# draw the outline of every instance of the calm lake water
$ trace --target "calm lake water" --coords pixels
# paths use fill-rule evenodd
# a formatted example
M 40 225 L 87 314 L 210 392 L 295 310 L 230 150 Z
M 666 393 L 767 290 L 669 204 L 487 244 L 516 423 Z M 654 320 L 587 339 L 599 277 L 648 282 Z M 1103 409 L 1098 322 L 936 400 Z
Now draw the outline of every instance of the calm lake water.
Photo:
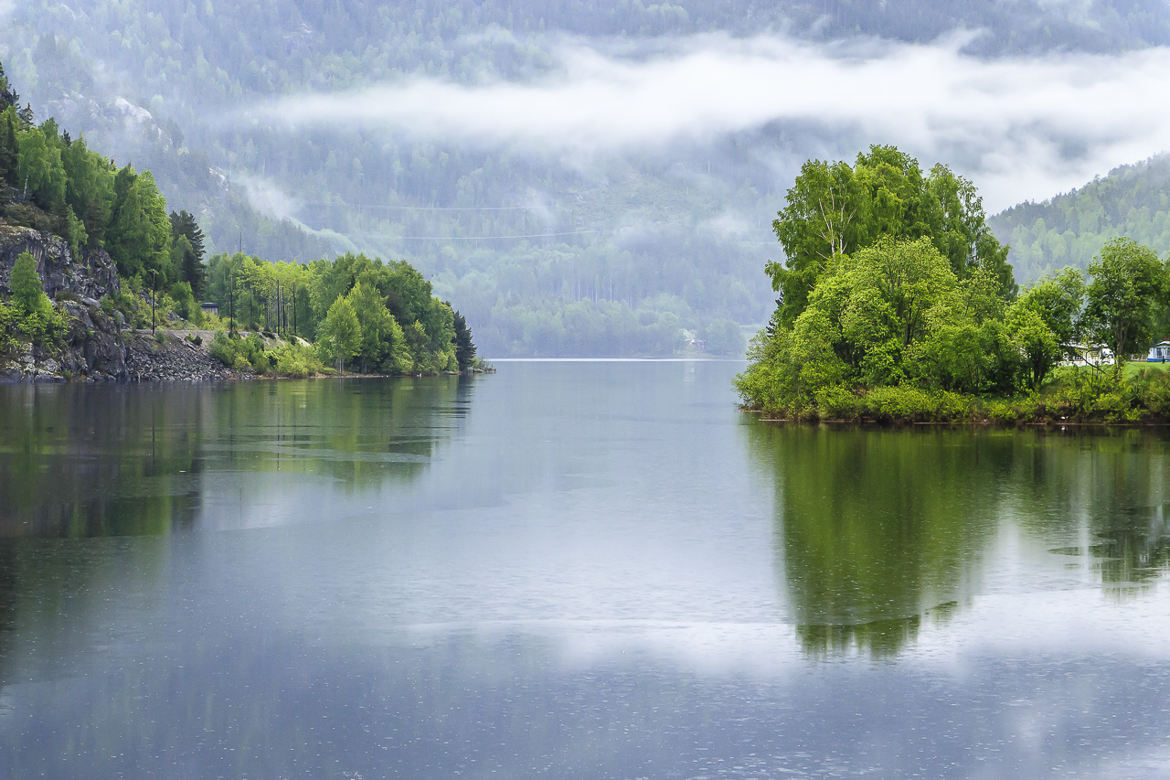
M 1165 434 L 784 428 L 737 412 L 730 381 L 740 364 L 711 362 L 504 362 L 496 375 L 473 378 L 240 383 L 220 387 L 0 387 L 0 775 L 7 777 L 473 777 L 974 776 L 1165 776 L 1170 770 L 1170 441 Z

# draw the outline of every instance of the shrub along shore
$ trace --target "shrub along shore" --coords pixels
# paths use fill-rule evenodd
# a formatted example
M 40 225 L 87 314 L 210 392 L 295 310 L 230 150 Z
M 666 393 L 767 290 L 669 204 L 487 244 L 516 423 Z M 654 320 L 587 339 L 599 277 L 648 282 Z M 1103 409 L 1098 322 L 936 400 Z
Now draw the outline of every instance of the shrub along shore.
M 830 422 L 891 425 L 922 424 L 986 424 L 1004 426 L 1043 425 L 1170 425 L 1170 373 L 1160 364 L 1143 365 L 1134 363 L 1119 385 L 1110 376 L 1085 367 L 1057 368 L 1051 381 L 1038 391 L 1000 398 L 988 397 L 908 386 L 888 387 L 822 394 L 813 404 L 795 408 L 745 407 L 771 422 Z

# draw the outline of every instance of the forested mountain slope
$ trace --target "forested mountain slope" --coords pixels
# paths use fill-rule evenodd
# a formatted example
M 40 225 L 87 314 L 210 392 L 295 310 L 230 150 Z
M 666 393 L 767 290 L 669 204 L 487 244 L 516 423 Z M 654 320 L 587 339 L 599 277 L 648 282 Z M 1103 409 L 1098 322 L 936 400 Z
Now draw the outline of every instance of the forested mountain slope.
M 1081 187 L 1039 203 L 1027 202 L 1012 207 L 993 217 L 989 224 L 999 240 L 1011 246 L 1009 257 L 1020 281 L 1031 281 L 1069 265 L 1085 269 L 1109 239 L 1127 236 L 1152 248 L 1160 254 L 1170 251 L 1170 156 L 1162 155 L 1137 164 L 1121 166 Z
M 379 127 L 358 117 L 289 125 L 280 121 L 284 103 L 268 114 L 256 110 L 283 98 L 307 105 L 310 97 L 428 79 L 455 92 L 502 84 L 508 89 L 540 89 L 573 67 L 588 73 L 638 67 L 666 50 L 684 62 L 694 42 L 724 41 L 716 47 L 734 57 L 738 37 L 770 33 L 796 43 L 794 67 L 811 54 L 800 45 L 829 45 L 834 57 L 850 55 L 833 42 L 869 36 L 892 41 L 930 42 L 959 28 L 985 31 L 962 44 L 964 53 L 987 57 L 1048 52 L 1111 52 L 1170 42 L 1170 17 L 1162 0 L 1111 3 L 1021 2 L 987 4 L 824 0 L 778 4 L 745 0 L 660 3 L 524 2 L 477 0 L 380 4 L 343 0 L 231 3 L 214 0 L 100 0 L 86 4 L 32 0 L 4 6 L 0 55 L 43 115 L 53 115 L 123 161 L 152 170 L 168 201 L 199 216 L 214 251 L 235 250 L 302 261 L 348 249 L 413 263 L 431 278 L 439 295 L 460 301 L 487 355 L 670 354 L 689 330 L 713 350 L 735 353 L 741 345 L 734 325 L 764 321 L 775 297 L 758 269 L 780 253 L 769 226 L 801 162 L 812 156 L 848 156 L 874 142 L 899 142 L 898 137 L 874 137 L 849 124 L 767 123 L 589 151 L 585 139 L 558 139 L 556 128 L 529 137 L 521 121 L 515 137 L 479 138 L 489 133 L 429 133 L 422 120 Z M 598 116 L 598 134 L 620 133 L 629 116 Z M 531 116 L 537 129 L 547 116 Z

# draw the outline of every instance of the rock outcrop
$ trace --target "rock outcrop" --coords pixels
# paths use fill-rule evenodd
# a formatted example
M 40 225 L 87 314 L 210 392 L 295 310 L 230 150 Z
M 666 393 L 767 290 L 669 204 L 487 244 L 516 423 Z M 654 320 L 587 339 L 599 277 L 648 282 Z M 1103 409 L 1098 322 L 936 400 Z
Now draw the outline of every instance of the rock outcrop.
M 206 351 L 208 340 L 200 346 L 164 330 L 158 338 L 152 332 L 127 329 L 121 312 L 100 306 L 100 298 L 119 293 L 120 286 L 113 261 L 104 250 L 88 250 L 79 261 L 62 238 L 25 227 L 16 227 L 0 223 L 0 294 L 9 294 L 8 282 L 16 257 L 27 250 L 36 260 L 43 287 L 67 321 L 67 332 L 60 347 L 43 347 L 26 344 L 16 355 L 0 356 L 0 382 L 124 381 L 193 381 L 235 379 L 251 376 L 230 370 Z
M 40 232 L 32 228 L 0 224 L 0 293 L 8 294 L 10 273 L 17 257 L 23 252 L 28 251 L 36 261 L 43 287 L 51 298 L 64 292 L 93 300 L 119 292 L 120 287 L 114 262 L 104 250 L 84 250 L 82 258 L 75 258 L 67 242 L 59 236 Z

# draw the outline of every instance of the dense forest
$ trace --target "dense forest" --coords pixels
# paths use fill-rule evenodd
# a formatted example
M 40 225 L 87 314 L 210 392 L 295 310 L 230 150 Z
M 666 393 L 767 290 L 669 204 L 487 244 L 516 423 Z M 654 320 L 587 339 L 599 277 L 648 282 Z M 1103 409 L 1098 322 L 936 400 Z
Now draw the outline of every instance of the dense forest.
M 89 148 L 83 137 L 74 138 L 51 118 L 37 125 L 31 106 L 22 102 L 0 65 L 0 225 L 30 227 L 44 234 L 62 236 L 76 259 L 93 250 L 105 250 L 115 265 L 123 291 L 100 302 L 104 309 L 120 310 L 130 325 L 165 323 L 173 316 L 185 325 L 223 328 L 223 319 L 213 314 L 206 324 L 201 300 L 218 302 L 228 320 L 210 349 L 227 364 L 243 370 L 306 375 L 355 360 L 363 371 L 394 374 L 464 371 L 476 365 L 476 349 L 464 316 L 433 296 L 431 283 L 405 261 L 388 263 L 353 254 L 305 263 L 274 263 L 240 253 L 216 255 L 205 263 L 205 233 L 188 211 L 170 212 L 150 172 L 121 166 Z M 24 337 L 36 342 L 59 340 L 65 324 L 42 290 L 32 255 L 23 251 L 14 264 L 8 283 L 13 302 L 0 305 L 0 350 L 9 351 Z M 289 339 L 274 352 L 255 334 L 245 341 L 235 337 L 238 330 L 260 331 Z
M 1034 280 L 1068 265 L 1084 269 L 1109 240 L 1125 235 L 1163 251 L 1170 246 L 1170 156 L 1158 156 L 1142 163 L 1119 167 L 1082 187 L 1039 203 L 1027 202 L 1008 209 L 992 218 L 990 225 L 999 238 L 1011 245 L 1012 260 L 1022 280 Z
M 794 184 L 774 228 L 790 259 L 769 269 L 780 298 L 769 326 L 753 341 L 749 368 L 736 381 L 746 405 L 792 418 L 881 419 L 898 421 L 1163 420 L 1170 416 L 1170 375 L 1163 370 L 1124 372 L 1124 361 L 1134 354 L 1141 360 L 1170 323 L 1170 267 L 1154 250 L 1126 237 L 1108 241 L 1089 265 L 1088 281 L 1079 269 L 1067 268 L 1018 292 L 998 242 L 988 233 L 978 197 L 969 181 L 947 179 L 947 168 L 938 166 L 925 176 L 916 160 L 890 147 L 873 147 L 853 164 L 809 162 Z M 1108 361 L 1086 360 L 1089 343 L 1107 347 Z
M 0 53 L 38 104 L 103 148 L 152 172 L 172 202 L 199 218 L 212 253 L 234 251 L 293 262 L 345 251 L 407 259 L 474 320 L 484 351 L 497 355 L 669 354 L 688 333 L 731 355 L 741 346 L 734 325 L 763 322 L 773 301 L 757 282 L 759 265 L 777 252 L 766 236 L 774 205 L 802 160 L 826 146 L 824 127 L 772 126 L 630 154 L 575 161 L 553 150 L 457 143 L 337 123 L 293 130 L 240 111 L 263 100 L 309 92 L 339 92 L 423 75 L 469 86 L 500 78 L 531 84 L 565 68 L 558 51 L 577 40 L 598 48 L 635 60 L 692 35 L 774 32 L 817 43 L 864 36 L 927 43 L 959 26 L 988 32 L 966 44 L 973 54 L 994 56 L 1056 51 L 1115 51 L 1170 41 L 1170 22 L 1157 2 L 968 4 L 964 3 L 898 3 L 824 0 L 779 4 L 753 2 L 569 3 L 479 1 L 385 5 L 307 0 L 226 5 L 209 0 L 106 1 L 77 6 L 33 0 L 8 10 Z M 849 149 L 858 146 L 841 127 L 833 131 Z

